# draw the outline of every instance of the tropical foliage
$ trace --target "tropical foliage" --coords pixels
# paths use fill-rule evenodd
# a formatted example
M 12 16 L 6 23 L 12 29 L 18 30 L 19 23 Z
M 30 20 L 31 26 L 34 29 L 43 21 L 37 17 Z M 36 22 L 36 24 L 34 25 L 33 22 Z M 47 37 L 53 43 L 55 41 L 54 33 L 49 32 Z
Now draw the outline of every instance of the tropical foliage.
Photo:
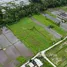
M 16 22 L 22 18 L 27 16 L 31 17 L 33 14 L 39 14 L 41 12 L 51 7 L 54 8 L 54 7 L 61 6 L 61 5 L 66 5 L 67 4 L 67 0 L 30 0 L 30 4 L 29 5 L 25 5 L 23 6 L 23 3 L 21 3 L 19 5 L 17 5 L 15 3 L 10 2 L 7 4 L 7 6 L 5 6 L 3 7 L 3 6 L 0 6 L 2 8 L 0 8 L 0 27 L 1 25 L 12 24 Z M 2 11 L 3 8 L 5 11 Z M 9 4 L 10 6 L 8 6 Z M 12 6 L 10 7 L 10 6 Z

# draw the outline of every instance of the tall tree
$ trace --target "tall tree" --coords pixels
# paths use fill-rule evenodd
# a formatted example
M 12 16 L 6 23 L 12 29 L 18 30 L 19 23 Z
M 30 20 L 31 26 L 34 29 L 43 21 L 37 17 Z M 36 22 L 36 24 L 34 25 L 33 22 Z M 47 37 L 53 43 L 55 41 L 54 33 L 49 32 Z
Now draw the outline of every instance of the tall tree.
M 0 9 L 0 26 L 2 24 L 3 20 L 3 16 L 2 9 Z

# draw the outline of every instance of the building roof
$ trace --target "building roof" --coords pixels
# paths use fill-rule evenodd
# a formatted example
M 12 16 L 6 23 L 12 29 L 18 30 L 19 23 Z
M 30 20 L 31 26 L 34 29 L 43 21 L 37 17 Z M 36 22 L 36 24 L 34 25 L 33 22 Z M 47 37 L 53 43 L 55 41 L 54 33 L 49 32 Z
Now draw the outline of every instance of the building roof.
M 23 65 L 20 67 L 25 67 L 25 65 Z
M 34 67 L 34 64 L 30 62 L 28 65 L 31 67 Z
M 43 64 L 39 59 L 35 58 L 34 61 L 36 62 L 39 67 L 43 65 Z

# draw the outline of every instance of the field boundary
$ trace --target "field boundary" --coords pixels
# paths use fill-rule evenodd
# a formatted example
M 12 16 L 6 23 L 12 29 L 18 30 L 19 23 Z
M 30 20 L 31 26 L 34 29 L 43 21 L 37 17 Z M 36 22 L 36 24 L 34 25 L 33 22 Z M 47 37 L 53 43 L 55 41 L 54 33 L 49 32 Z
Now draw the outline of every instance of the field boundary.
M 58 45 L 67 39 L 67 35 L 63 40 L 60 41 L 48 48 L 42 51 L 41 53 L 44 58 L 45 59 L 54 67 L 56 67 L 56 65 L 51 62 L 46 56 L 45 53 L 49 50 Z
M 50 63 L 53 67 L 58 67 L 48 59 L 45 54 L 47 51 L 58 45 L 67 39 L 67 35 L 66 37 L 55 44 L 44 50 L 36 54 L 32 59 L 35 59 L 37 56 L 42 55 L 46 61 Z M 25 67 L 25 65 L 29 63 L 29 61 L 28 61 L 21 66 L 21 67 Z

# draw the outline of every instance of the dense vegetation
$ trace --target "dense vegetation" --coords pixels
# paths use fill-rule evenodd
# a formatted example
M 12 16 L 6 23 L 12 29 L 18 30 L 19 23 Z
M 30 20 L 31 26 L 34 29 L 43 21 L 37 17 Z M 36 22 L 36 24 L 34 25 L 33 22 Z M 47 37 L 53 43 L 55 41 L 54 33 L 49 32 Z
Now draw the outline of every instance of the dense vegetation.
M 0 6 L 0 26 L 5 25 L 5 24 L 12 24 L 16 22 L 22 18 L 27 16 L 32 16 L 33 14 L 37 14 L 51 7 L 53 8 L 53 7 L 61 6 L 62 5 L 62 6 L 67 4 L 67 0 L 30 0 L 30 4 L 29 5 L 23 5 L 22 1 L 21 4 L 17 5 L 15 3 L 12 3 L 11 2 L 7 4 L 7 6 Z M 8 5 L 10 5 L 9 7 Z M 4 11 L 3 11 L 4 8 Z M 10 6 L 12 6 L 10 7 Z

